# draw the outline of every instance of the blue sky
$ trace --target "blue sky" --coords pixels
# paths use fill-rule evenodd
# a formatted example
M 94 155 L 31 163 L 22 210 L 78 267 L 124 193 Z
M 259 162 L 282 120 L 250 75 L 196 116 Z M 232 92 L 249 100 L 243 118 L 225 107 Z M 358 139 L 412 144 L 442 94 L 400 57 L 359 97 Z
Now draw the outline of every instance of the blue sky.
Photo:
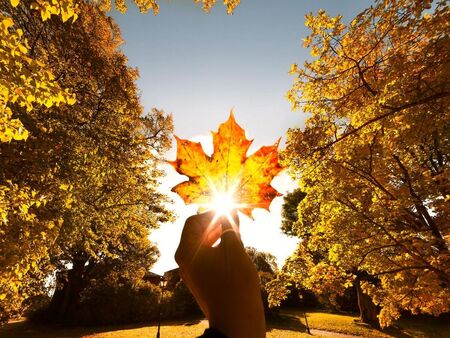
M 236 120 L 247 132 L 247 138 L 255 138 L 250 151 L 275 142 L 279 137 L 284 137 L 288 127 L 303 127 L 304 115 L 300 112 L 292 112 L 290 105 L 284 97 L 285 93 L 291 86 L 293 78 L 288 72 L 292 63 L 303 64 L 309 57 L 309 52 L 302 47 L 302 39 L 309 35 L 304 23 L 304 15 L 310 12 L 316 13 L 320 8 L 324 9 L 331 15 L 341 14 L 347 22 L 373 2 L 363 0 L 243 0 L 232 15 L 227 15 L 222 4 L 218 3 L 210 14 L 206 14 L 190 0 L 161 1 L 160 15 L 140 14 L 133 4 L 125 15 L 115 12 L 109 13 L 120 26 L 125 43 L 122 48 L 129 60 L 130 65 L 140 70 L 139 86 L 142 102 L 146 111 L 154 107 L 173 114 L 176 135 L 182 138 L 193 138 L 203 143 L 205 148 L 209 148 L 209 132 L 227 119 L 230 109 L 234 108 Z M 277 198 L 272 204 L 271 213 L 264 211 L 254 213 L 255 220 L 241 219 L 241 227 L 244 244 L 253 246 L 261 250 L 272 252 L 278 259 L 279 265 L 294 249 L 298 240 L 282 235 L 279 229 L 282 198 Z M 179 217 L 177 222 L 165 225 L 152 234 L 152 239 L 157 242 L 162 256 L 153 271 L 160 273 L 176 266 L 173 257 L 185 218 L 196 212 L 194 207 L 184 205 L 180 198 L 172 194 L 175 203 L 174 208 Z M 183 178 L 167 167 L 167 176 L 162 187 L 164 193 Z M 292 190 L 296 185 L 284 174 L 273 183 L 281 192 Z M 172 160 L 175 155 L 174 149 L 167 156 Z
M 139 69 L 141 77 L 138 83 L 146 111 L 156 107 L 174 114 L 175 133 L 181 137 L 204 134 L 225 120 L 230 110 L 234 106 L 237 119 L 252 136 L 263 143 L 270 143 L 284 135 L 287 128 L 302 125 L 303 117 L 299 112 L 293 113 L 284 97 L 294 78 L 288 74 L 291 63 L 302 64 L 308 57 L 308 51 L 302 47 L 302 39 L 309 33 L 304 24 L 304 14 L 323 8 L 333 15 L 340 13 L 346 18 L 351 18 L 371 3 L 366 1 L 342 0 L 317 1 L 307 0 L 243 0 L 233 15 L 227 15 L 222 4 L 218 3 L 210 14 L 206 14 L 190 0 L 175 0 L 168 2 L 162 0 L 159 16 L 141 15 L 134 5 L 129 5 L 129 10 L 124 16 L 116 12 L 112 15 L 121 28 L 123 37 L 126 42 L 123 49 L 129 60 L 129 64 Z

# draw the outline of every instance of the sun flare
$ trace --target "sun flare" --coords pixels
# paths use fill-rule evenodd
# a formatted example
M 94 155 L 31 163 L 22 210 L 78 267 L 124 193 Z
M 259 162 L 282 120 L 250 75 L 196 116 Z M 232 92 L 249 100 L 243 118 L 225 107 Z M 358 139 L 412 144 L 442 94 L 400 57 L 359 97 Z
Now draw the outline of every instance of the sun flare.
M 230 193 L 217 193 L 214 197 L 212 202 L 211 205 L 211 209 L 215 211 L 217 215 L 230 215 L 233 210 L 238 208 L 239 207 L 235 200 L 234 199 L 232 194 Z

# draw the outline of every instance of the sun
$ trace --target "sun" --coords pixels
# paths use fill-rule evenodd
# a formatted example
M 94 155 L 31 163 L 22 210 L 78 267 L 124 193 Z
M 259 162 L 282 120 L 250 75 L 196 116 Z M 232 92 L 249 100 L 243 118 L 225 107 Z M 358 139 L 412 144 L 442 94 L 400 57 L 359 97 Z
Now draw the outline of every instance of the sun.
M 226 192 L 220 193 L 219 192 L 214 195 L 211 205 L 210 204 L 210 209 L 214 210 L 218 216 L 225 216 L 230 215 L 233 210 L 238 208 L 239 206 L 234 199 L 232 193 L 224 193 Z

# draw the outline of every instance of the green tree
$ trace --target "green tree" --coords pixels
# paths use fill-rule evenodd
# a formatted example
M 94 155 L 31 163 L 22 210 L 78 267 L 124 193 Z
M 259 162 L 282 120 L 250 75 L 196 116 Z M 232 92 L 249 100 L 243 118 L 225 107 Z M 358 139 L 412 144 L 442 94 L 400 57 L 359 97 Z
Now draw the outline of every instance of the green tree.
M 449 99 L 450 95 L 448 52 L 450 44 L 448 26 L 450 11 L 446 2 L 440 0 L 432 6 L 432 1 L 394 0 L 380 1 L 360 14 L 348 26 L 341 22 L 341 17 L 331 18 L 324 11 L 306 16 L 306 24 L 313 32 L 304 41 L 315 59 L 301 68 L 294 64 L 290 72 L 297 76 L 287 96 L 294 106 L 310 114 L 304 130 L 294 129 L 289 131 L 285 160 L 293 172 L 301 174 L 301 188 L 308 194 L 299 206 L 299 235 L 306 226 L 311 237 L 291 259 L 299 262 L 305 245 L 310 252 L 323 251 L 327 257 L 319 264 L 307 267 L 311 282 L 338 288 L 351 284 L 360 273 L 372 276 L 360 283 L 362 291 L 381 307 L 379 319 L 382 326 L 390 325 L 405 310 L 436 315 L 449 310 L 450 255 L 448 250 L 450 205 L 450 137 Z
M 259 251 L 252 247 L 246 247 L 246 251 L 255 266 L 258 273 L 261 284 L 261 294 L 264 306 L 266 316 L 272 316 L 274 312 L 270 309 L 268 300 L 269 292 L 267 286 L 275 277 L 278 271 L 278 267 L 276 261 L 276 257 L 271 254 L 267 252 Z
M 302 190 L 297 188 L 293 191 L 286 194 L 283 198 L 284 201 L 282 207 L 282 215 L 281 213 L 282 218 L 281 229 L 284 233 L 290 236 L 294 236 L 298 234 L 295 228 L 295 225 L 298 220 L 298 206 L 301 201 L 305 198 L 306 194 Z
M 330 251 L 333 247 L 324 241 L 320 245 L 312 244 L 318 238 L 312 234 L 314 227 L 314 219 L 319 213 L 312 213 L 302 219 L 302 223 L 298 221 L 298 211 L 299 205 L 307 195 L 299 188 L 284 196 L 284 203 L 282 209 L 282 230 L 289 235 L 298 235 L 301 239 L 296 252 L 285 264 L 270 287 L 270 306 L 279 306 L 282 300 L 286 298 L 289 292 L 288 286 L 294 285 L 298 288 L 305 288 L 314 292 L 321 302 L 334 308 L 339 308 L 338 297 L 343 297 L 346 289 L 354 286 L 357 295 L 361 321 L 374 326 L 378 326 L 378 309 L 373 303 L 370 297 L 363 293 L 360 285 L 362 281 L 375 281 L 373 277 L 356 269 L 345 271 L 334 268 L 330 269 L 331 262 L 329 261 Z

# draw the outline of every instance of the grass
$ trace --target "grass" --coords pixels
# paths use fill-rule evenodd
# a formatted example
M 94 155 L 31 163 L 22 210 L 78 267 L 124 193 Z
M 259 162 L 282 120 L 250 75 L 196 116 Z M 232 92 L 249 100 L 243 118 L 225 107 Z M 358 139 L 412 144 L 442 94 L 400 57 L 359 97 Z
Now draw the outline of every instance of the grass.
M 356 316 L 318 312 L 307 312 L 308 323 L 314 337 L 334 337 L 331 332 L 366 337 L 395 337 L 442 338 L 447 337 L 450 330 L 450 324 L 443 321 L 430 318 L 424 318 L 404 319 L 400 321 L 393 327 L 386 330 L 377 330 L 357 322 Z M 67 338 L 71 337 L 96 338 L 141 338 L 156 337 L 157 327 L 156 323 L 148 324 L 96 327 L 62 328 L 35 326 L 23 321 L 10 323 L 0 328 L 0 337 L 37 338 Z M 293 338 L 312 337 L 305 332 L 306 330 L 303 312 L 292 310 L 284 312 L 280 319 L 268 323 L 267 338 Z M 207 326 L 206 320 L 199 319 L 195 320 L 175 321 L 164 321 L 161 328 L 161 336 L 165 338 L 194 337 L 201 335 Z
M 307 313 L 307 318 L 310 328 L 347 334 L 368 337 L 395 337 L 440 338 L 448 338 L 450 330 L 450 323 L 442 319 L 438 319 L 431 317 L 424 317 L 404 318 L 400 320 L 393 326 L 387 329 L 379 330 L 373 328 L 365 324 L 361 323 L 356 315 L 346 315 L 314 311 Z M 302 324 L 305 324 L 303 312 L 292 310 L 285 313 L 299 318 Z
M 448 338 L 450 335 L 450 322 L 442 320 L 436 320 L 433 318 L 416 318 L 412 319 L 401 319 L 396 325 L 405 333 L 413 337 L 422 338 L 426 338 L 430 337 L 435 338 Z
M 367 325 L 357 322 L 358 318 L 356 315 L 346 315 L 322 312 L 307 312 L 307 319 L 310 328 L 315 329 L 361 336 L 380 337 L 391 337 L 391 335 L 381 332 Z M 301 319 L 302 324 L 305 324 L 303 312 L 295 311 L 289 311 L 290 314 L 296 316 Z
M 104 326 L 106 327 L 84 328 L 52 328 L 32 325 L 23 321 L 19 321 L 14 323 L 10 323 L 0 329 L 0 337 L 41 338 L 67 338 L 71 337 L 96 338 L 143 338 L 156 337 L 157 329 L 157 324 L 145 325 Z M 161 336 L 165 338 L 192 338 L 201 335 L 208 326 L 206 320 L 196 320 L 192 321 L 174 321 L 164 322 L 161 326 Z M 305 333 L 298 331 L 298 327 L 282 327 L 276 324 L 276 327 L 270 327 L 266 337 L 271 338 L 278 338 L 283 337 L 287 338 L 302 337 L 311 337 Z

